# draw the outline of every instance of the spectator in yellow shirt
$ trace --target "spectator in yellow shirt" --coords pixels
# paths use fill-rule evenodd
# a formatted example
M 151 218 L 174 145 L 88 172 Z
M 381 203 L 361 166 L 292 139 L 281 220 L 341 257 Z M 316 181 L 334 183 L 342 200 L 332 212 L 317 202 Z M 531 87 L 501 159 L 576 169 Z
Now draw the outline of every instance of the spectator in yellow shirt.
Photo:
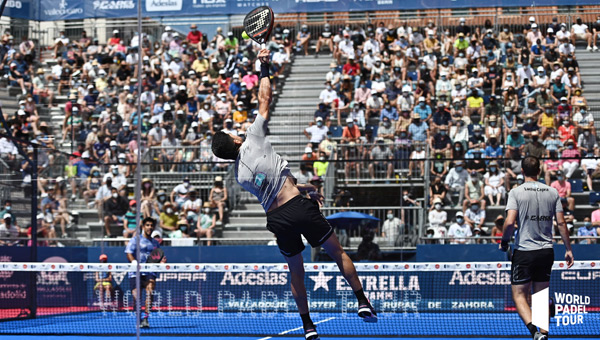
M 459 54 L 457 53 L 460 51 L 465 51 L 469 46 L 469 42 L 465 37 L 464 32 L 463 34 L 462 32 L 458 34 L 457 38 L 454 43 L 455 52 L 455 56 Z
M 319 152 L 319 159 L 313 163 L 314 174 L 321 177 L 324 177 L 326 173 L 329 162 L 328 163 L 327 158 L 325 152 L 320 151 L 322 152 Z
M 481 118 L 481 116 L 483 112 L 483 103 L 484 101 L 477 90 L 478 89 L 473 89 L 470 94 L 467 98 L 467 108 L 469 116 L 475 115 L 479 115 Z

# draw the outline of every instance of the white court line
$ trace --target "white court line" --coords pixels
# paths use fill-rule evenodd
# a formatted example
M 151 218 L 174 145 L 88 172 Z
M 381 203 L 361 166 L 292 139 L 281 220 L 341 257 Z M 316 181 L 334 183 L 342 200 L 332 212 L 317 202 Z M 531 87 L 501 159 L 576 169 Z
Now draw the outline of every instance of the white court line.
M 278 335 L 282 335 L 295 331 L 302 329 L 304 328 L 302 327 L 298 327 L 296 328 L 284 331 L 278 334 Z M 323 323 L 334 319 L 337 317 L 331 317 L 314 323 L 315 325 L 318 324 Z M 264 337 L 257 340 L 266 340 L 271 339 L 274 337 Z

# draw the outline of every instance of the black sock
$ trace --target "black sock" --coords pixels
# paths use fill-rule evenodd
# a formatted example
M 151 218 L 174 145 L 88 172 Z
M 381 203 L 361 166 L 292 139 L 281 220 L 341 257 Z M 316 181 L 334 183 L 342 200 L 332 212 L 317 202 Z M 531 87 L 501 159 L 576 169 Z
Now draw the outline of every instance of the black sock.
M 537 331 L 538 333 L 538 331 L 537 327 L 530 322 L 531 323 L 527 324 L 527 327 L 530 332 L 533 337 Z
M 365 295 L 363 289 L 358 290 L 360 291 L 356 291 L 354 292 L 358 300 L 359 304 L 359 305 L 364 304 L 369 304 L 368 300 Z
M 307 314 L 300 314 L 303 324 L 303 326 L 305 330 L 313 328 L 314 329 L 315 327 L 310 317 L 309 313 L 305 313 Z

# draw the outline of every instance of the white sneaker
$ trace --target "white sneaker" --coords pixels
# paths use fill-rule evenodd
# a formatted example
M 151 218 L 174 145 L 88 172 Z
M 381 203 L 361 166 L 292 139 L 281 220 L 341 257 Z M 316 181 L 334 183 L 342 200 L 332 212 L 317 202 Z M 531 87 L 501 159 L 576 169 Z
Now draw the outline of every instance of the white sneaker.
M 587 46 L 586 50 L 588 51 L 592 51 L 592 47 L 591 46 Z
M 598 49 L 598 47 L 597 46 L 593 46 L 593 51 L 597 51 Z

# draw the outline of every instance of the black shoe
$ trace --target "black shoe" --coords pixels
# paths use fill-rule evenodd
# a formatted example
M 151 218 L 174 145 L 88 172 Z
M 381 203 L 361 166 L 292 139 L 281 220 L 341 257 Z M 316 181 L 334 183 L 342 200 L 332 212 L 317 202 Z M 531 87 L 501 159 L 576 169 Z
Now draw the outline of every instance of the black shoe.
M 149 323 L 148 318 L 144 318 L 141 320 L 140 327 L 143 328 L 150 328 L 150 327 Z
M 320 339 L 317 332 L 315 327 L 312 327 L 308 329 L 305 329 L 305 339 L 308 340 L 318 340 Z
M 536 340 L 548 340 L 548 336 L 545 334 L 539 333 L 541 332 L 536 332 L 534 335 L 533 339 Z
M 375 323 L 378 321 L 377 315 L 373 307 L 368 303 L 366 304 L 361 304 L 358 309 L 358 316 L 362 318 L 364 322 Z
M 550 297 L 549 302 L 549 315 L 551 318 L 555 316 L 556 311 L 555 310 L 555 305 L 552 297 L 551 299 Z

